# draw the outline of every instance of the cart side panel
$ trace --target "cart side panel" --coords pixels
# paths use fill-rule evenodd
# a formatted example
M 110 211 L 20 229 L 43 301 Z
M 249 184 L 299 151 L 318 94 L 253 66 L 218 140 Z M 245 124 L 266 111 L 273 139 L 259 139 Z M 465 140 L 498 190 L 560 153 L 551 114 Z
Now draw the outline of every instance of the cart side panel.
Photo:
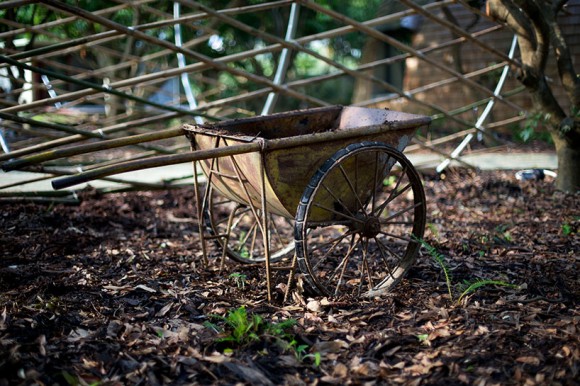
M 211 125 L 213 129 L 220 132 L 224 135 L 233 135 L 237 136 L 241 139 L 245 137 L 249 140 L 258 137 L 265 139 L 277 139 L 334 130 L 337 128 L 343 107 L 341 106 L 331 106 L 327 107 L 317 108 L 306 110 L 300 110 L 274 114 L 266 116 L 259 116 L 218 122 Z
M 339 150 L 349 145 L 343 141 L 331 141 L 322 143 L 272 151 L 266 154 L 266 169 L 269 181 L 279 201 L 290 214 L 294 215 L 300 199 L 311 178 L 327 159 L 331 157 Z M 351 142 L 376 141 L 388 144 L 401 151 L 406 147 L 416 129 L 416 128 L 388 131 L 377 135 L 368 136 L 362 135 Z M 367 160 L 361 159 L 358 161 L 368 165 L 366 176 L 357 176 L 359 190 L 358 195 L 362 198 L 367 197 L 369 189 L 375 179 L 374 168 L 375 160 Z M 333 177 L 333 189 L 340 185 L 343 190 L 343 200 L 349 210 L 354 210 L 357 204 L 353 199 L 350 189 L 343 176 Z M 329 208 L 342 206 L 329 196 L 327 204 Z M 317 221 L 330 221 L 334 219 L 328 217 L 317 219 Z M 384 162 L 388 160 L 378 160 Z M 354 177 L 350 177 L 354 182 Z
M 206 178 L 210 179 L 210 170 L 212 170 L 211 183 L 222 195 L 231 200 L 246 205 L 250 202 L 257 208 L 262 208 L 261 199 L 260 152 L 245 153 L 232 156 L 208 159 L 199 162 Z M 216 148 L 216 141 L 219 141 L 217 147 L 231 146 L 243 143 L 233 140 L 197 134 L 194 141 L 194 150 Z M 291 218 L 292 216 L 278 200 L 276 195 L 267 178 L 266 181 L 266 199 L 268 207 L 268 212 Z

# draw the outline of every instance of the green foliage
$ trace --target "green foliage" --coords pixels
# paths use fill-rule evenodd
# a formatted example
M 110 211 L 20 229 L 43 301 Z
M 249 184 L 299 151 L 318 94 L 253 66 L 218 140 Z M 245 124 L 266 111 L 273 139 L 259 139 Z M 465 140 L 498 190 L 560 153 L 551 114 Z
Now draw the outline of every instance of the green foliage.
M 259 341 L 259 334 L 265 329 L 265 321 L 258 315 L 248 315 L 245 307 L 241 307 L 229 311 L 226 317 L 224 317 L 213 315 L 214 318 L 218 318 L 225 322 L 225 327 L 223 336 L 218 339 L 218 342 L 231 342 L 238 346 L 241 346 L 252 342 Z
M 239 289 L 244 289 L 247 277 L 245 274 L 243 274 L 235 272 L 229 275 L 229 278 L 232 279 Z
M 576 224 L 580 221 L 580 217 L 576 216 L 574 219 L 571 223 L 569 222 L 565 222 L 561 224 L 561 231 L 564 236 L 570 236 L 576 234 L 578 234 L 578 224 Z
M 491 285 L 496 286 L 508 287 L 512 288 L 516 288 L 519 286 L 502 281 L 487 279 L 479 279 L 472 282 L 465 281 L 463 284 L 460 296 L 457 300 L 457 303 L 460 303 L 463 298 L 469 294 L 477 290 L 482 287 Z
M 550 114 L 540 113 L 536 113 L 529 116 L 525 123 L 523 128 L 518 127 L 515 131 L 515 135 L 518 140 L 525 143 L 534 140 L 539 140 L 547 142 L 552 144 L 552 139 L 548 131 L 542 128 L 549 122 L 551 117 Z
M 509 230 L 508 229 L 508 225 L 503 224 L 496 227 L 495 230 L 494 240 L 499 243 L 508 243 L 508 244 L 513 242 L 513 238 Z
M 215 342 L 230 344 L 224 349 L 224 353 L 233 354 L 234 348 L 241 347 L 255 343 L 266 343 L 272 341 L 283 350 L 292 352 L 298 361 L 301 362 L 308 358 L 312 359 L 314 365 L 318 366 L 321 360 L 321 356 L 319 352 L 311 353 L 308 352 L 308 345 L 300 344 L 288 330 L 297 324 L 296 319 L 288 319 L 278 323 L 269 323 L 260 316 L 255 314 L 249 315 L 246 308 L 242 306 L 236 309 L 230 310 L 226 317 L 215 315 L 210 315 L 211 318 L 221 320 L 224 324 L 223 328 L 219 328 L 216 324 L 206 321 L 205 326 L 219 333 L 220 337 Z
M 517 288 L 517 285 L 508 283 L 504 281 L 487 279 L 477 279 L 470 281 L 464 281 L 462 285 L 458 286 L 459 297 L 454 301 L 452 278 L 445 260 L 445 256 L 436 250 L 437 249 L 429 244 L 423 239 L 418 239 L 422 246 L 426 249 L 428 253 L 443 271 L 446 279 L 446 283 L 451 302 L 458 304 L 468 295 L 485 286 L 500 286 L 504 287 Z
M 439 266 L 442 270 L 445 276 L 446 283 L 449 295 L 451 300 L 453 300 L 452 285 L 452 279 L 451 274 L 445 261 L 445 257 L 440 253 L 438 252 L 436 248 L 432 246 L 422 239 L 416 240 L 421 243 L 422 246 L 426 249 L 428 253 L 432 258 Z
M 74 375 L 71 374 L 65 370 L 64 369 L 61 373 L 62 376 L 68 385 L 73 386 L 77 386 L 81 385 L 85 386 L 97 386 L 101 384 L 101 382 L 100 381 L 96 381 L 91 383 L 88 383 L 83 380 L 78 378 Z
M 250 51 L 273 44 L 272 40 L 240 30 L 228 23 L 210 18 L 182 24 L 182 42 L 200 41 L 189 48 L 208 57 L 217 59 L 226 56 Z M 89 44 L 78 51 L 72 50 L 67 56 L 67 63 L 87 70 L 108 69 L 107 74 L 98 74 L 113 80 L 135 76 L 133 68 L 118 61 L 133 57 L 149 57 L 161 51 L 161 47 L 143 40 L 122 38 L 99 42 L 97 50 Z M 120 7 L 118 2 L 106 0 L 63 0 L 63 2 L 90 12 L 114 9 L 101 15 L 126 27 L 160 21 L 160 11 L 172 15 L 174 1 L 164 0 L 153 1 L 136 6 Z M 229 73 L 212 69 L 203 73 L 205 81 L 193 81 L 196 95 L 207 102 L 235 96 L 261 89 L 263 85 Z M 77 18 L 66 23 L 56 23 L 45 28 L 42 33 L 30 29 L 10 38 L 5 45 L 10 45 L 13 38 L 27 38 L 30 42 L 29 49 L 34 47 L 36 42 L 42 41 L 46 45 L 95 34 L 108 29 L 100 24 L 81 18 Z M 366 35 L 361 33 L 351 33 L 307 44 L 308 48 L 348 67 L 355 67 L 360 59 Z M 238 21 L 265 33 L 279 37 L 284 37 L 290 12 L 290 5 L 259 12 L 242 12 L 231 16 Z M 0 11 L 0 16 L 25 26 L 31 26 L 61 20 L 68 15 L 62 11 L 48 7 L 40 2 Z M 354 85 L 351 77 L 341 77 L 305 86 L 299 91 L 334 104 L 350 104 Z M 286 76 L 288 81 L 332 73 L 337 70 L 310 55 L 294 51 Z M 317 0 L 318 4 L 341 13 L 358 21 L 374 18 L 382 0 L 357 0 L 345 2 L 338 0 Z M 306 7 L 300 7 L 297 37 L 315 34 L 345 25 L 322 13 L 316 12 Z M 278 65 L 279 52 L 272 52 L 228 63 L 228 66 L 271 79 Z M 176 66 L 176 55 L 165 55 L 144 62 L 138 71 L 149 73 Z M 264 101 L 258 97 L 242 101 L 238 111 L 231 113 L 231 117 L 247 115 L 248 111 L 260 111 Z M 162 26 L 143 30 L 146 34 L 167 41 L 174 42 L 174 26 Z M 284 96 L 278 100 L 277 110 L 287 110 L 303 107 L 296 98 Z M 216 10 L 232 7 L 232 2 L 228 0 L 200 0 L 201 4 Z M 181 15 L 197 13 L 200 8 L 181 4 Z M 242 6 L 264 3 L 259 0 L 248 0 L 238 5 Z M 208 40 L 199 39 L 203 31 L 212 31 Z M 125 53 L 118 56 L 101 54 L 108 51 Z M 0 25 L 0 32 L 8 31 L 11 27 Z M 147 92 L 154 92 L 155 88 L 151 87 Z

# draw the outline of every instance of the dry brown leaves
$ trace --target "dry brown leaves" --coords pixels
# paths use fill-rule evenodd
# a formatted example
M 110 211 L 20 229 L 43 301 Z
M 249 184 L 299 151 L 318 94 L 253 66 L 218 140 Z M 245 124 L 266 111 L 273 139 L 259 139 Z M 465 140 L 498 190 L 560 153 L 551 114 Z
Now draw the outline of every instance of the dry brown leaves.
M 580 197 L 554 193 L 549 183 L 517 184 L 510 174 L 494 173 L 476 175 L 461 173 L 440 181 L 428 177 L 426 184 L 430 215 L 426 240 L 446 257 L 454 299 L 450 299 L 441 267 L 425 252 L 395 291 L 385 298 L 356 301 L 322 298 L 294 291 L 291 303 L 280 304 L 285 275 L 278 271 L 274 279 L 279 286 L 273 306 L 266 303 L 263 269 L 228 265 L 226 272 L 202 267 L 194 223 L 186 220 L 194 210 L 191 190 L 121 194 L 87 197 L 80 206 L 48 206 L 2 204 L 0 218 L 0 385 L 29 384 L 294 384 L 379 384 L 574 385 L 580 378 L 579 250 Z M 308 345 L 310 353 L 321 353 L 320 367 L 266 340 L 227 352 L 216 342 L 217 332 L 205 325 L 211 314 L 224 315 L 242 305 L 272 323 L 292 318 L 298 321 L 291 333 L 299 343 Z M 504 281 L 517 287 L 485 286 L 456 303 L 461 282 L 487 279 Z M 247 275 L 244 287 L 239 289 L 227 276 L 234 271 Z

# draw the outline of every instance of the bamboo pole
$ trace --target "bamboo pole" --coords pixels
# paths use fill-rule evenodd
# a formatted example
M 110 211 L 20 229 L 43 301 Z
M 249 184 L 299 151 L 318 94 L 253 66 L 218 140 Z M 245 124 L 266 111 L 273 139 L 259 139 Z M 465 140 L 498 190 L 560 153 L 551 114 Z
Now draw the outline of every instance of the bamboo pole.
M 256 29 L 238 21 L 226 15 L 221 15 L 196 1 L 192 0 L 180 0 L 182 3 L 197 7 L 214 16 L 245 32 L 279 44 L 284 47 L 306 53 L 334 67 L 355 78 L 361 78 L 380 85 L 387 90 L 407 99 L 414 103 L 440 112 L 446 114 L 444 109 L 434 104 L 416 99 L 411 95 L 376 77 L 363 72 L 352 70 L 347 67 L 314 51 L 292 41 L 287 41 L 278 37 Z M 460 123 L 464 124 L 467 122 L 462 122 L 455 117 L 448 115 L 445 116 Z
M 28 32 L 31 33 L 37 33 L 41 32 L 44 33 L 44 29 L 49 28 L 55 27 L 76 21 L 79 18 L 76 16 L 69 16 L 71 17 L 59 18 L 55 20 L 36 25 L 28 26 L 13 30 L 7 31 L 0 33 L 0 38 L 1 40 L 5 39 Z M 122 4 L 104 9 L 93 11 L 95 14 L 102 15 L 106 15 L 123 9 L 131 6 L 134 4 L 130 4 Z M 145 1 L 150 2 L 155 0 L 140 0 L 138 3 L 144 2 Z
M 187 115 L 195 116 L 201 114 L 194 114 L 189 110 L 179 108 L 150 101 L 112 88 L 107 86 L 102 86 L 86 81 L 77 79 L 49 70 L 21 63 L 6 56 L 0 55 L 0 61 L 4 61 L 19 68 L 31 71 L 36 73 L 43 74 L 60 79 L 89 88 L 97 90 L 106 94 L 112 94 L 126 99 L 131 100 L 162 109 L 181 113 Z M 56 102 L 59 97 L 47 99 L 51 104 Z M 15 109 L 9 108 L 2 110 L 2 112 L 10 112 Z
M 0 155 L 0 161 L 4 161 L 12 158 L 21 157 L 32 153 L 70 144 L 87 139 L 87 137 L 83 135 L 74 135 L 66 137 L 28 147 L 24 149 L 16 150 L 10 153 Z M 146 117 L 129 122 L 121 123 L 92 131 L 101 138 L 107 138 L 106 134 L 110 134 L 125 130 L 129 128 L 140 126 L 149 123 L 153 123 L 169 119 L 179 115 L 175 113 L 166 113 L 151 117 Z
M 314 38 L 325 38 L 331 36 L 351 32 L 354 29 L 352 28 L 341 29 L 337 29 L 323 34 L 312 35 L 312 36 L 299 39 L 297 41 L 301 42 L 305 42 L 314 40 Z M 379 18 L 372 20 L 364 24 L 372 25 L 376 25 L 385 22 L 385 20 L 394 19 L 401 16 L 410 13 L 408 12 L 403 12 L 396 15 L 392 15 L 388 17 Z M 224 14 L 233 14 L 239 12 L 242 8 L 239 9 L 223 10 Z M 275 47 L 276 45 L 269 47 L 272 49 L 280 49 L 280 47 Z M 207 17 L 207 14 L 203 14 L 197 17 Z M 280 2 L 280 4 L 287 4 L 291 2 Z M 232 60 L 238 59 L 236 58 L 232 57 Z M 179 20 L 185 19 L 184 17 Z M 264 51 L 269 51 L 267 50 L 261 50 Z M 218 11 L 221 13 L 223 11 Z M 450 2 L 448 1 L 443 3 Z M 120 87 L 121 85 L 117 86 Z M 246 8 L 249 9 L 249 7 Z
M 241 145 L 229 146 L 206 150 L 199 150 L 188 153 L 153 157 L 143 160 L 118 163 L 109 167 L 99 168 L 63 179 L 53 181 L 53 187 L 58 190 L 81 183 L 115 174 L 161 166 L 171 165 L 207 159 L 241 154 L 258 151 L 262 149 L 273 150 L 284 149 L 318 143 L 342 141 L 354 138 L 362 140 L 366 137 L 378 134 L 387 130 L 394 130 L 412 128 L 428 125 L 432 120 L 428 117 L 418 117 L 413 119 L 391 122 L 387 128 L 383 125 L 374 125 L 360 128 L 354 131 L 342 131 L 317 133 L 271 140 L 260 139 L 262 140 Z M 196 131 L 195 126 L 184 125 L 184 131 Z M 203 132 L 208 136 L 211 132 Z
M 132 171 L 141 170 L 154 167 L 165 166 L 214 158 L 237 154 L 242 154 L 257 151 L 261 148 L 259 142 L 208 150 L 199 150 L 194 152 L 164 156 L 153 157 L 138 161 L 123 162 L 109 167 L 99 168 L 86 172 L 77 174 L 66 178 L 55 180 L 51 183 L 54 189 L 63 189 L 77 184 L 112 175 Z
M 316 38 L 326 38 L 354 31 L 354 28 L 349 26 L 340 28 L 323 33 L 309 36 L 297 39 L 297 42 L 304 43 L 314 40 Z M 267 52 L 272 52 L 281 48 L 279 45 L 273 45 L 262 49 L 253 51 L 248 51 L 242 55 L 237 54 L 217 60 L 222 61 L 227 61 L 240 60 L 244 57 L 248 57 L 252 55 Z M 392 15 L 371 20 L 363 24 L 373 26 L 397 18 L 410 13 L 407 11 Z M 203 64 L 203 67 L 197 65 L 203 63 L 197 63 L 181 70 L 170 70 L 164 74 L 167 77 L 188 71 L 201 70 L 208 65 Z M 144 79 L 133 78 L 127 81 L 123 81 L 110 85 L 113 87 L 119 88 L 120 87 L 138 83 Z M 73 95 L 79 96 L 88 94 L 95 91 L 91 90 L 83 90 Z M 239 9 L 217 11 L 226 14 L 232 14 Z M 449 3 L 449 0 L 442 3 L 433 4 L 428 6 L 430 9 L 440 5 Z M 52 102 L 45 101 L 43 102 L 33 102 L 37 105 L 47 104 Z M 72 93 L 58 100 L 62 100 L 73 97 Z M 145 76 L 156 78 L 156 74 L 150 74 Z M 24 108 L 23 106 L 16 106 L 15 109 Z M 83 39 L 84 43 L 91 38 Z M 115 32 L 119 31 L 107 31 L 106 33 Z M 281 5 L 289 2 L 280 2 Z M 102 32 L 100 35 L 106 34 Z M 27 106 L 31 108 L 35 106 Z M 186 19 L 185 17 L 179 20 Z
M 308 96 L 275 84 L 267 78 L 253 74 L 239 69 L 233 68 L 212 59 L 202 54 L 182 47 L 176 47 L 173 43 L 151 36 L 140 31 L 126 27 L 107 19 L 93 14 L 77 7 L 66 4 L 56 0 L 44 0 L 45 3 L 69 13 L 75 14 L 102 25 L 122 32 L 141 40 L 180 52 L 194 59 L 205 63 L 218 70 L 226 72 L 243 77 L 253 82 L 266 85 L 282 93 L 300 100 L 305 100 L 317 106 L 328 106 L 326 102 L 313 97 Z
M 37 2 L 36 0 L 7 0 L 0 3 L 0 10 L 1 10 L 20 7 L 25 5 Z
M 483 92 L 487 95 L 494 98 L 518 111 L 520 107 L 508 101 L 499 95 L 494 95 L 494 92 L 472 80 L 465 78 L 462 74 L 435 60 L 428 57 L 417 50 L 405 44 L 374 29 L 370 28 L 355 20 L 330 9 L 325 8 L 311 0 L 297 0 L 302 4 L 316 11 L 327 15 L 337 20 L 353 26 L 358 30 L 372 37 L 385 42 L 401 50 L 409 53 L 427 63 L 455 77 L 462 82 L 473 88 L 477 89 Z
M 147 142 L 175 137 L 185 134 L 182 128 L 170 129 L 158 132 L 149 133 L 108 140 L 89 144 L 54 150 L 36 154 L 23 158 L 11 160 L 1 165 L 2 169 L 6 171 L 15 170 L 24 167 L 56 159 L 105 150 Z
M 110 30 L 85 37 L 79 38 L 56 44 L 47 47 L 39 48 L 16 54 L 10 56 L 18 60 L 37 56 L 44 53 L 61 54 L 60 49 L 86 45 L 101 40 L 124 37 L 123 33 L 115 30 Z M 177 19 L 162 20 L 154 22 L 133 26 L 132 28 L 140 30 L 145 30 L 170 26 L 179 23 L 192 24 L 197 21 L 205 19 L 209 16 L 201 12 L 196 14 L 183 16 Z M 293 0 L 283 0 L 279 1 L 262 4 L 251 5 L 221 10 L 217 12 L 233 15 L 236 14 L 257 12 L 280 7 L 291 4 Z M 23 33 L 27 31 L 23 29 L 22 31 L 15 30 L 15 34 Z M 5 36 L 0 32 L 0 38 Z M 12 31 L 6 32 L 11 33 Z
M 465 38 L 482 49 L 491 53 L 500 58 L 511 65 L 518 67 L 521 67 L 521 63 L 511 57 L 487 44 L 484 43 L 477 39 L 472 39 L 471 34 L 458 26 L 431 13 L 426 10 L 421 6 L 416 4 L 409 0 L 400 0 L 401 3 L 412 9 L 419 14 L 439 24 L 458 35 Z

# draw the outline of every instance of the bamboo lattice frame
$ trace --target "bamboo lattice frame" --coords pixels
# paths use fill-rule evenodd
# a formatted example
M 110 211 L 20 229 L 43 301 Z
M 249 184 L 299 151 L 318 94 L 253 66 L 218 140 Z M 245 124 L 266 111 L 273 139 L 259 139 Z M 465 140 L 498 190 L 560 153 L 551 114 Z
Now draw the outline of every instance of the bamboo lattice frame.
M 18 166 L 23 170 L 47 173 L 42 176 L 34 174 L 20 182 L 0 184 L 0 196 L 19 196 L 18 185 L 75 173 L 79 168 L 90 170 L 127 160 L 144 159 L 156 155 L 189 152 L 188 142 L 179 137 L 181 123 L 211 121 L 278 111 L 285 104 L 308 108 L 329 105 L 331 101 L 310 95 L 307 89 L 332 84 L 365 84 L 383 89 L 384 93 L 351 103 L 360 106 L 398 108 L 431 115 L 435 127 L 449 129 L 420 134 L 408 151 L 428 150 L 445 158 L 462 159 L 456 145 L 478 133 L 492 137 L 494 129 L 520 123 L 525 118 L 526 102 L 517 83 L 508 81 L 498 88 L 497 73 L 518 66 L 518 53 L 510 55 L 507 47 L 497 47 L 496 41 L 511 41 L 511 34 L 462 2 L 448 0 L 422 5 L 409 0 L 401 1 L 403 10 L 367 20 L 354 20 L 340 13 L 338 9 L 327 9 L 310 0 L 280 1 L 215 10 L 193 0 L 177 0 L 172 10 L 155 8 L 153 0 L 119 1 L 115 6 L 90 12 L 61 1 L 51 0 L 36 1 L 14 0 L 1 3 L 3 30 L 0 34 L 0 81 L 12 83 L 12 90 L 0 90 L 0 123 L 2 146 L 0 161 L 16 168 L 20 157 L 32 157 Z M 399 54 L 351 63 L 339 62 L 316 42 L 323 42 L 328 47 L 336 40 L 352 35 L 375 40 L 399 49 Z M 248 49 L 209 56 L 200 49 L 219 36 L 220 26 L 229 25 L 241 34 L 257 37 L 262 44 Z M 419 30 L 412 42 L 402 42 L 383 28 L 411 15 L 421 15 L 424 21 L 447 33 L 447 37 L 432 41 Z M 420 80 L 399 86 L 379 75 L 381 70 L 398 63 L 415 63 L 415 68 L 427 67 L 434 72 L 425 77 L 420 71 L 412 74 Z M 40 23 L 20 24 L 7 15 L 25 4 L 58 15 L 56 19 Z M 306 35 L 300 31 L 300 18 L 310 17 L 315 13 L 324 14 L 337 26 L 321 33 Z M 285 17 L 283 30 L 276 31 L 245 24 L 242 16 L 250 14 L 271 15 L 275 13 Z M 467 47 L 481 59 L 459 70 L 441 59 Z M 75 23 L 91 23 L 100 30 L 72 39 L 63 39 L 54 28 L 70 26 Z M 326 70 L 314 76 L 300 75 L 293 66 L 298 56 L 308 58 Z M 271 56 L 281 70 L 266 74 L 254 72 L 248 64 L 265 55 Z M 114 189 L 155 188 L 170 186 L 172 181 L 153 183 L 108 177 L 122 184 Z M 123 142 L 128 136 L 163 131 L 177 135 L 173 139 L 161 136 L 153 143 Z M 444 104 L 432 96 L 466 89 L 475 90 L 455 104 Z M 442 11 L 446 7 L 455 14 L 469 18 L 478 17 L 479 22 L 468 31 L 461 19 L 457 24 L 447 19 Z M 136 25 L 126 25 L 110 20 L 115 11 L 134 9 Z M 225 94 L 222 78 L 236 78 L 242 86 L 236 95 Z M 99 67 L 81 60 L 90 53 L 107 56 L 110 65 Z M 101 150 L 96 157 L 77 156 L 75 151 L 61 150 L 72 145 L 83 145 L 80 149 Z M 108 145 L 95 145 L 100 141 L 114 139 L 128 151 L 108 154 Z M 179 89 L 164 100 L 157 99 L 168 84 L 179 85 Z M 503 110 L 501 114 L 479 113 L 492 102 Z M 34 94 L 25 104 L 19 104 L 14 97 Z M 11 76 L 18 72 L 30 74 L 28 80 Z M 145 47 L 143 53 L 135 52 L 136 46 Z M 173 36 L 161 32 L 171 28 Z M 94 111 L 81 113 L 89 105 Z M 195 38 L 183 40 L 184 33 Z M 121 78 L 114 74 L 130 74 Z M 361 52 L 362 47 L 351 47 Z

